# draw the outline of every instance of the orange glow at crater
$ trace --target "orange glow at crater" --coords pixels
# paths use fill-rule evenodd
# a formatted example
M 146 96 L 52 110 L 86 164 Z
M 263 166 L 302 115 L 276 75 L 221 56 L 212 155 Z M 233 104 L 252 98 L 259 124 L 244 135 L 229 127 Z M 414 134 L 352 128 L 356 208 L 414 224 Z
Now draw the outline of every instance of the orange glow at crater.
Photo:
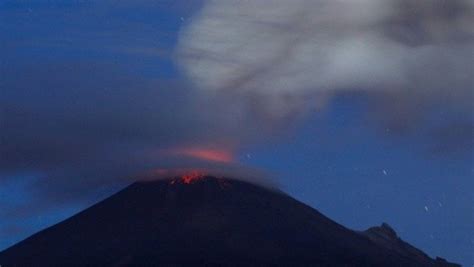
M 205 175 L 202 173 L 198 171 L 192 171 L 190 172 L 185 174 L 181 176 L 181 181 L 185 184 L 190 184 L 197 181 L 198 180 L 202 179 Z
M 148 173 L 149 177 L 156 177 L 156 175 L 163 178 L 167 178 L 174 177 L 169 180 L 169 185 L 176 185 L 181 184 L 188 185 L 196 183 L 200 181 L 204 181 L 206 178 L 215 179 L 222 190 L 231 187 L 231 182 L 219 174 L 212 174 L 207 170 L 199 168 L 198 169 L 180 168 L 175 168 L 173 169 L 155 169 Z

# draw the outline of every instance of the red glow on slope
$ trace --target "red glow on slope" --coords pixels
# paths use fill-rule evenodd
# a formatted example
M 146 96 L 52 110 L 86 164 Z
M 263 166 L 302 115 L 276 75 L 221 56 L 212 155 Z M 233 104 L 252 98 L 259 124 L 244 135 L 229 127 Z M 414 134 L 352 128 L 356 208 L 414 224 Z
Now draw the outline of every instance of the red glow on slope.
M 181 181 L 185 184 L 190 184 L 195 182 L 201 179 L 205 176 L 203 173 L 196 171 L 192 171 L 188 173 L 181 176 Z

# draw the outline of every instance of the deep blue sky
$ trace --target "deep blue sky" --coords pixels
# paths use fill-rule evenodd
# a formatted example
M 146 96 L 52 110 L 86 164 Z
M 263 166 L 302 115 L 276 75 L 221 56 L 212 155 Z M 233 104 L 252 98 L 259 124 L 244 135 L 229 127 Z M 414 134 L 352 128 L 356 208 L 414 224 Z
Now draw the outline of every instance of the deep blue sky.
M 90 1 L 0 1 L 0 86 L 6 89 L 0 102 L 5 121 L 0 132 L 5 132 L 0 169 L 0 249 L 5 248 L 35 232 L 68 217 L 122 187 L 126 182 L 106 178 L 104 183 L 96 184 L 76 173 L 93 153 L 97 165 L 113 162 L 103 150 L 131 151 L 128 145 L 159 147 L 187 140 L 201 140 L 193 135 L 194 126 L 211 120 L 204 114 L 195 120 L 192 108 L 185 109 L 191 85 L 176 65 L 173 52 L 180 29 L 199 8 L 201 3 L 186 4 L 160 0 L 156 5 L 142 0 L 134 4 L 125 4 L 119 1 L 106 1 L 102 4 Z M 428 112 L 423 126 L 400 131 L 371 115 L 374 98 L 362 93 L 341 93 L 332 98 L 323 112 L 309 112 L 294 122 L 288 131 L 279 129 L 270 139 L 271 131 L 239 146 L 236 150 L 238 163 L 272 172 L 284 191 L 317 209 L 334 220 L 350 228 L 360 230 L 386 222 L 405 240 L 433 256 L 440 256 L 467 266 L 474 265 L 474 198 L 472 129 L 468 130 L 467 142 L 451 144 L 450 134 L 431 135 L 427 128 L 433 125 L 452 125 L 459 121 L 472 123 L 472 114 L 466 114 L 451 107 L 441 107 L 434 112 Z M 51 174 L 56 177 L 67 177 L 59 181 L 46 178 Z M 13 149 L 7 146 L 10 141 L 19 143 Z M 103 119 L 111 123 L 102 129 Z M 48 150 L 52 142 L 59 147 Z M 6 154 L 19 150 L 19 155 Z M 134 86 L 145 89 L 128 90 Z M 108 93 L 109 87 L 118 94 Z M 144 122 L 141 117 L 153 117 Z M 199 135 L 206 135 L 206 130 L 201 130 Z M 71 130 L 67 129 L 72 117 Z M 68 191 L 62 196 L 58 191 Z

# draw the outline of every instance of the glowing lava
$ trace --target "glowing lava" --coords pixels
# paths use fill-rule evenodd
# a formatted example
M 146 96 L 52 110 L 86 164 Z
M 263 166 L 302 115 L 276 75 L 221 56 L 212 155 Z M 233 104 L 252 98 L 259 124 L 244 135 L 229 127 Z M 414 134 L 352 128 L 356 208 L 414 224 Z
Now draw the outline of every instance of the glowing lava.
M 196 182 L 201 181 L 207 178 L 214 179 L 216 180 L 220 188 L 223 189 L 230 188 L 232 183 L 223 177 L 211 176 L 205 171 L 203 170 L 191 170 L 177 177 L 172 179 L 169 182 L 170 185 L 181 184 L 188 185 L 196 183 Z
M 221 189 L 225 189 L 231 187 L 231 181 L 225 177 L 221 172 L 220 175 L 218 170 L 199 168 L 177 168 L 167 169 L 157 168 L 159 169 L 154 169 L 144 174 L 143 178 L 148 180 L 165 179 L 169 180 L 168 184 L 173 185 L 181 184 L 184 185 L 190 185 L 196 183 L 200 181 L 208 180 L 210 184 L 214 183 L 218 183 Z
M 205 177 L 206 176 L 202 173 L 197 171 L 193 171 L 191 172 L 190 172 L 181 176 L 181 181 L 185 184 L 190 184 L 195 182 Z

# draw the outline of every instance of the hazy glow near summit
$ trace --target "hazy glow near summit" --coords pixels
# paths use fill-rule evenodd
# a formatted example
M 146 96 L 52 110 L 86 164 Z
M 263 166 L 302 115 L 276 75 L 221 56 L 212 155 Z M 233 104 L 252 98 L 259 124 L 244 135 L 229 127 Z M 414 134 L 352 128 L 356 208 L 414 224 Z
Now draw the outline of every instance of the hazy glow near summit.
M 195 147 L 188 148 L 179 148 L 171 150 L 170 153 L 172 155 L 189 157 L 199 159 L 199 160 L 215 162 L 230 163 L 234 161 L 234 155 L 230 151 L 218 149 L 209 148 Z

